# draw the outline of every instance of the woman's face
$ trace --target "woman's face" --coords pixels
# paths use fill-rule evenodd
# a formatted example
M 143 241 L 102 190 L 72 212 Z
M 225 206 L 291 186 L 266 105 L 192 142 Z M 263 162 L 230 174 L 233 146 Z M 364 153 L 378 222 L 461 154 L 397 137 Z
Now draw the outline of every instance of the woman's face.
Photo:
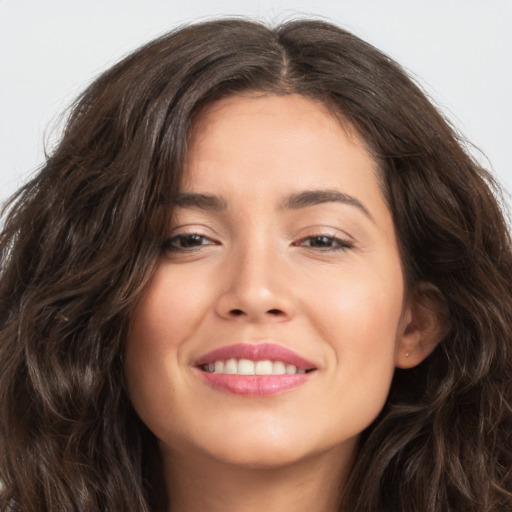
M 154 277 L 134 314 L 126 350 L 126 370 L 130 396 L 139 415 L 160 441 L 164 456 L 202 456 L 222 462 L 260 467 L 281 465 L 315 456 L 351 456 L 359 434 L 375 419 L 386 399 L 398 354 L 402 351 L 410 320 L 409 306 L 404 302 L 404 281 L 392 218 L 379 187 L 377 166 L 357 134 L 343 126 L 320 104 L 298 95 L 252 95 L 222 99 L 205 110 L 194 127 L 186 163 L 186 176 Z

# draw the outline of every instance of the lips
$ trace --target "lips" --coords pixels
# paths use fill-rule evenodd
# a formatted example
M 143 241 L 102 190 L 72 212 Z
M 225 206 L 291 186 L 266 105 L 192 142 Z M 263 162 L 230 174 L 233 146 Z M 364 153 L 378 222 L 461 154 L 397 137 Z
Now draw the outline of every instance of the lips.
M 210 352 L 199 358 L 194 364 L 205 382 L 216 389 L 243 396 L 266 396 L 276 394 L 301 385 L 307 382 L 316 369 L 314 364 L 288 349 L 275 344 L 262 343 L 260 344 L 239 344 L 223 347 Z

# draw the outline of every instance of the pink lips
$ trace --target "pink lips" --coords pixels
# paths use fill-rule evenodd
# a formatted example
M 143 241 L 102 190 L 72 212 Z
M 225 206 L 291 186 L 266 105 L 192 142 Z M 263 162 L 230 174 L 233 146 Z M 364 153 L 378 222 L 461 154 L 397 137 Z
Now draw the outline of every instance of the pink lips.
M 290 350 L 275 344 L 261 343 L 263 344 L 239 344 L 223 347 L 210 352 L 199 358 L 194 364 L 207 384 L 217 389 L 238 395 L 255 397 L 274 395 L 305 383 L 314 372 L 295 374 L 273 375 L 244 375 L 211 373 L 198 369 L 202 366 L 221 360 L 227 360 L 231 358 L 240 359 L 247 359 L 255 361 L 262 360 L 276 360 L 296 366 L 300 370 L 314 369 L 314 364 Z

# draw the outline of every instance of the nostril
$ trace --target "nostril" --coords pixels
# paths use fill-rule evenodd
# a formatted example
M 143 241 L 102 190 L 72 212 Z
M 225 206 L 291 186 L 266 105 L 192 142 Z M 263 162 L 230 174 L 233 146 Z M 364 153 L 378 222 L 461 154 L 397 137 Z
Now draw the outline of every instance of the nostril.
M 241 317 L 245 316 L 252 317 L 251 313 L 241 309 L 237 308 L 229 309 L 229 315 L 231 318 L 236 317 Z M 280 318 L 286 315 L 281 309 L 273 308 L 265 311 L 265 315 L 270 315 L 271 317 Z

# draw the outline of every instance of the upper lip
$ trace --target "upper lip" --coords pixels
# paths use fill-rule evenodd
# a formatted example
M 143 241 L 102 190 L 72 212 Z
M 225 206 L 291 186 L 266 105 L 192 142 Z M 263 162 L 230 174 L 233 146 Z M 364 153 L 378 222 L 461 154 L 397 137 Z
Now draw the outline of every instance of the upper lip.
M 260 343 L 256 344 L 248 343 L 240 343 L 222 347 L 211 351 L 201 357 L 195 361 L 195 366 L 200 366 L 213 363 L 216 361 L 224 361 L 231 358 L 240 359 L 247 359 L 255 361 L 268 360 L 281 361 L 295 366 L 299 369 L 305 370 L 315 368 L 313 363 L 300 356 L 291 350 L 280 345 L 269 343 Z

